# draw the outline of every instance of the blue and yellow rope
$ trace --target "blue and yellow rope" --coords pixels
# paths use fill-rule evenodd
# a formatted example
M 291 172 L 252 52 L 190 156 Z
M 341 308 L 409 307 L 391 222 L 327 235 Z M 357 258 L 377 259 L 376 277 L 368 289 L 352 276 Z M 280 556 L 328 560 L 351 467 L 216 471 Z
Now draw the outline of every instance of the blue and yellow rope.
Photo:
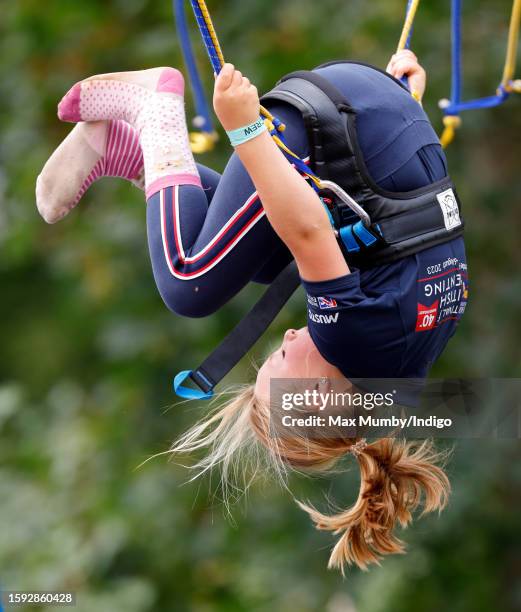
M 415 19 L 420 2 L 420 0 L 409 0 L 407 8 L 406 17 L 400 38 L 397 48 L 397 53 L 409 47 L 410 42 Z
M 514 0 L 510 21 L 508 41 L 502 79 L 495 95 L 462 102 L 461 97 L 463 85 L 462 72 L 461 15 L 461 0 L 452 0 L 452 88 L 450 100 L 442 100 L 440 103 L 445 115 L 443 120 L 444 130 L 439 140 L 445 149 L 454 139 L 457 128 L 463 123 L 459 113 L 469 110 L 491 108 L 500 105 L 506 101 L 512 93 L 521 93 L 521 81 L 514 80 L 521 19 L 521 0 Z
M 506 57 L 501 86 L 509 93 L 514 92 L 521 93 L 521 82 L 513 80 L 515 75 L 517 60 L 517 51 L 519 39 L 521 16 L 521 0 L 514 0 L 509 31 Z
M 214 128 L 210 108 L 198 68 L 190 39 L 190 34 L 187 21 L 185 7 L 185 0 L 173 0 L 173 9 L 178 37 L 186 66 L 189 76 L 189 80 L 193 95 L 196 113 L 193 123 L 197 131 L 190 131 L 190 143 L 192 151 L 197 154 L 209 152 L 214 148 L 219 136 Z
M 420 2 L 420 0 L 408 0 L 407 4 L 406 17 L 396 52 L 397 53 L 409 48 L 412 37 L 414 22 Z M 421 105 L 422 103 L 422 97 L 418 91 L 412 90 L 410 92 L 412 97 Z M 404 85 L 409 88 L 408 78 L 405 75 L 401 80 Z
M 210 15 L 205 0 L 190 0 L 197 23 L 199 28 L 211 63 L 215 73 L 218 74 L 224 65 L 225 61 L 223 52 Z M 286 127 L 265 108 L 261 106 L 260 111 L 262 116 L 273 139 L 286 156 L 295 166 L 304 175 L 318 188 L 320 187 L 320 179 L 315 175 L 301 158 L 288 148 L 283 139 L 283 133 Z

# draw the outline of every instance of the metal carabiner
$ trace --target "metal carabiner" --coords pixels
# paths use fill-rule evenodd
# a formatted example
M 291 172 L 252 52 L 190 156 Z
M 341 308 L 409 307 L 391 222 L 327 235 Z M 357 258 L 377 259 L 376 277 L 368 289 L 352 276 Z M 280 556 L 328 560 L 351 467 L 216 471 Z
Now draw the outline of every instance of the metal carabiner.
M 319 188 L 322 190 L 326 190 L 331 192 L 335 195 L 351 209 L 361 220 L 363 225 L 368 229 L 372 224 L 371 219 L 368 213 L 346 192 L 337 184 L 331 181 L 325 180 L 320 180 Z

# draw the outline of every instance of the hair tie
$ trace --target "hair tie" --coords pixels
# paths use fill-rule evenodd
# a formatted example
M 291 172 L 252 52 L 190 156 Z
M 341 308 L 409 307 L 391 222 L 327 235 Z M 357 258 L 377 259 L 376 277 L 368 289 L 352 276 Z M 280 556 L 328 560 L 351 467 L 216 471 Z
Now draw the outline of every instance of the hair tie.
M 367 442 L 365 438 L 362 438 L 355 443 L 350 446 L 349 452 L 355 456 L 355 457 L 359 457 L 367 447 L 368 446 Z

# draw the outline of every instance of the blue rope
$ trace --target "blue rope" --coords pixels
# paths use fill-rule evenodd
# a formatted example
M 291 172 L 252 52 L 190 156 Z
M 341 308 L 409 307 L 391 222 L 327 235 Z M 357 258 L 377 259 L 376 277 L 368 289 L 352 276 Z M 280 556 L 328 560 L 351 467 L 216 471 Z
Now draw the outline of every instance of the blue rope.
M 173 8 L 177 30 L 184 60 L 189 74 L 190 82 L 197 116 L 202 119 L 202 124 L 195 126 L 202 131 L 210 133 L 214 133 L 214 128 L 211 116 L 210 109 L 196 62 L 191 42 L 184 4 L 184 0 L 173 0 Z
M 412 40 L 413 28 L 411 28 L 406 43 L 405 48 L 408 49 L 410 48 L 411 40 Z M 403 85 L 404 84 L 409 90 L 409 84 L 408 79 L 405 75 L 400 79 Z M 412 5 L 413 0 L 408 0 L 407 4 L 406 15 L 406 19 L 408 15 Z
M 461 0 L 452 0 L 452 75 L 451 98 L 451 106 L 459 105 L 461 100 L 462 82 L 461 76 L 462 66 L 462 54 L 461 31 Z
M 446 115 L 457 115 L 462 112 L 471 110 L 484 109 L 496 107 L 504 103 L 508 99 L 510 94 L 501 87 L 499 87 L 500 93 L 493 96 L 485 97 L 467 101 L 456 104 L 451 104 L 443 110 Z
M 209 32 L 201 10 L 196 0 L 191 0 L 191 4 L 199 27 L 204 41 L 205 48 L 206 48 L 215 74 L 219 74 L 221 70 L 221 62 L 215 50 L 214 44 Z
M 191 0 L 191 3 L 197 23 L 199 27 L 211 64 L 215 73 L 219 74 L 221 70 L 221 60 L 218 55 L 214 41 L 211 36 L 207 25 L 197 0 Z M 309 167 L 302 159 L 292 156 L 282 149 L 283 153 L 290 163 L 294 164 L 297 170 L 302 173 L 316 176 Z M 274 129 L 269 133 L 273 136 L 276 135 L 285 145 L 287 144 L 282 131 L 277 130 L 283 123 L 274 116 L 273 121 Z M 320 191 L 313 181 L 309 182 L 316 191 Z
M 500 105 L 508 99 L 510 95 L 501 84 L 496 95 L 461 102 L 463 85 L 462 66 L 462 4 L 461 0 L 452 0 L 451 6 L 452 20 L 452 73 L 451 96 L 450 104 L 443 111 L 445 115 L 456 116 L 462 112 L 471 110 L 492 108 Z
M 406 43 L 405 48 L 408 49 L 410 48 L 411 41 L 413 33 L 414 28 L 411 28 Z M 413 0 L 408 0 L 406 13 L 406 17 L 407 17 L 411 8 Z
M 214 42 L 210 34 L 199 4 L 196 0 L 191 0 L 191 4 L 209 57 L 214 71 L 218 75 L 221 70 L 221 61 L 217 53 Z M 290 163 L 294 164 L 297 170 L 302 173 L 314 174 L 308 165 L 302 159 L 292 156 L 282 149 L 283 153 Z M 276 135 L 286 145 L 286 141 L 282 132 L 277 129 L 283 123 L 274 116 L 273 121 L 274 128 L 270 133 L 272 136 Z M 310 183 L 317 192 L 318 188 L 312 180 Z

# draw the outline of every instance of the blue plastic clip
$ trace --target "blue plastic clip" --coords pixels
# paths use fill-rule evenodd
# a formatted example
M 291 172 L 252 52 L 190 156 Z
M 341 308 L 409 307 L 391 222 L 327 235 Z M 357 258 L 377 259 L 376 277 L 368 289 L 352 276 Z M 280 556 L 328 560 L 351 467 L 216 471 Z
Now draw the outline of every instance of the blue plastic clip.
M 357 242 L 352 232 L 352 226 L 345 226 L 340 229 L 340 236 L 349 253 L 350 252 L 356 252 L 360 251 L 360 247 Z
M 374 235 L 365 228 L 361 221 L 353 225 L 353 230 L 356 235 L 363 243 L 367 247 L 368 247 L 375 243 L 377 239 Z
M 182 371 L 175 376 L 173 386 L 176 395 L 184 399 L 194 400 L 195 399 L 202 400 L 211 399 L 214 394 L 213 389 L 207 392 L 183 386 L 183 383 L 192 375 L 192 371 L 188 370 L 186 371 Z

